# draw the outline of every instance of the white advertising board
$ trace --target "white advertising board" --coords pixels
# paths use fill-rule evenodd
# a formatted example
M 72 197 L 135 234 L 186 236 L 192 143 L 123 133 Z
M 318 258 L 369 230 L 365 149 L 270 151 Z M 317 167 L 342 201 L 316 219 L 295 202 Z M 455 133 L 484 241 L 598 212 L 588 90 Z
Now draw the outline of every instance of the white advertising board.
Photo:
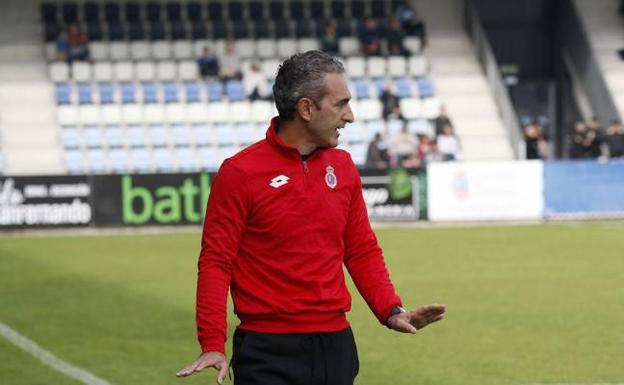
M 461 162 L 431 163 L 427 169 L 428 191 L 428 216 L 431 221 L 470 221 L 493 220 L 537 220 L 543 218 L 544 207 L 543 180 L 543 163 L 539 161 L 506 161 L 504 162 Z

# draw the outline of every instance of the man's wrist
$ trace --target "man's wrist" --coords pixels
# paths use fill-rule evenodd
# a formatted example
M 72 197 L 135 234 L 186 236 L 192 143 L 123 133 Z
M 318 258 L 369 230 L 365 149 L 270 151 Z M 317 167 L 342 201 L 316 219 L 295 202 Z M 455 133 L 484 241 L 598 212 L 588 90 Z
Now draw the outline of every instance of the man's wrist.
M 386 324 L 388 324 L 389 319 L 395 315 L 404 313 L 407 311 L 402 306 L 398 306 L 398 305 L 392 308 L 387 318 L 386 319 Z

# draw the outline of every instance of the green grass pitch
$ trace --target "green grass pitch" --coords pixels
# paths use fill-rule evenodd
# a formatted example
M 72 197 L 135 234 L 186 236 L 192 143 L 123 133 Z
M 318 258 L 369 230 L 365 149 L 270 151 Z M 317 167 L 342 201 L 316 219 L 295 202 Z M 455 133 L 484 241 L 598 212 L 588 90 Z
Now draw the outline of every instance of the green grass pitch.
M 353 309 L 349 315 L 359 347 L 361 369 L 356 383 L 360 385 L 394 384 L 451 385 L 608 384 L 624 383 L 624 222 L 589 222 L 523 226 L 386 229 L 377 230 L 393 280 L 407 307 L 436 302 L 448 304 L 447 319 L 414 335 L 396 334 L 379 325 L 353 287 Z M 26 237 L 0 236 L 0 320 L 64 360 L 85 369 L 115 385 L 140 385 L 213 384 L 216 372 L 212 370 L 189 379 L 176 379 L 173 373 L 193 360 L 198 352 L 194 328 L 194 297 L 199 236 L 199 228 L 196 233 L 147 235 Z M 53 371 L 0 337 L 0 383 L 5 385 L 74 384 L 79 383 Z M 230 316 L 230 335 L 237 320 Z

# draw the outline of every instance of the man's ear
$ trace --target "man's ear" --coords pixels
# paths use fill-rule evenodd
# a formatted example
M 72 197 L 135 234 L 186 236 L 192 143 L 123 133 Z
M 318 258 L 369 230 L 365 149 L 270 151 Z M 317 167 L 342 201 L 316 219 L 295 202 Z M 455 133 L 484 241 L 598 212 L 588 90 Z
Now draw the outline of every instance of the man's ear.
M 312 108 L 314 108 L 314 104 L 312 100 L 304 97 L 298 100 L 296 107 L 297 112 L 303 121 L 310 121 L 311 119 Z

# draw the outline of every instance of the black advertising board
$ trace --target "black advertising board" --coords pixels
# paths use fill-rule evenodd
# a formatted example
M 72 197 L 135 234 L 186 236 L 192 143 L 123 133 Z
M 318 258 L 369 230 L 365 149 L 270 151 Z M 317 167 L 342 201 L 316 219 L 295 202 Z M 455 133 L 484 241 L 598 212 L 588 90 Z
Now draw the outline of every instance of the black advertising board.
M 391 169 L 393 170 L 360 170 L 364 197 L 370 219 L 374 221 L 413 221 L 426 218 L 426 189 L 425 172 L 420 170 Z
M 72 226 L 89 226 L 92 222 L 92 192 L 90 180 L 87 176 L 35 176 L 17 177 L 0 177 L 0 229 L 65 227 Z
M 93 176 L 93 185 L 96 205 L 94 216 L 96 226 L 103 226 L 185 225 L 202 223 L 205 208 L 210 190 L 211 175 L 207 173 L 190 173 L 186 174 L 150 174 Z

